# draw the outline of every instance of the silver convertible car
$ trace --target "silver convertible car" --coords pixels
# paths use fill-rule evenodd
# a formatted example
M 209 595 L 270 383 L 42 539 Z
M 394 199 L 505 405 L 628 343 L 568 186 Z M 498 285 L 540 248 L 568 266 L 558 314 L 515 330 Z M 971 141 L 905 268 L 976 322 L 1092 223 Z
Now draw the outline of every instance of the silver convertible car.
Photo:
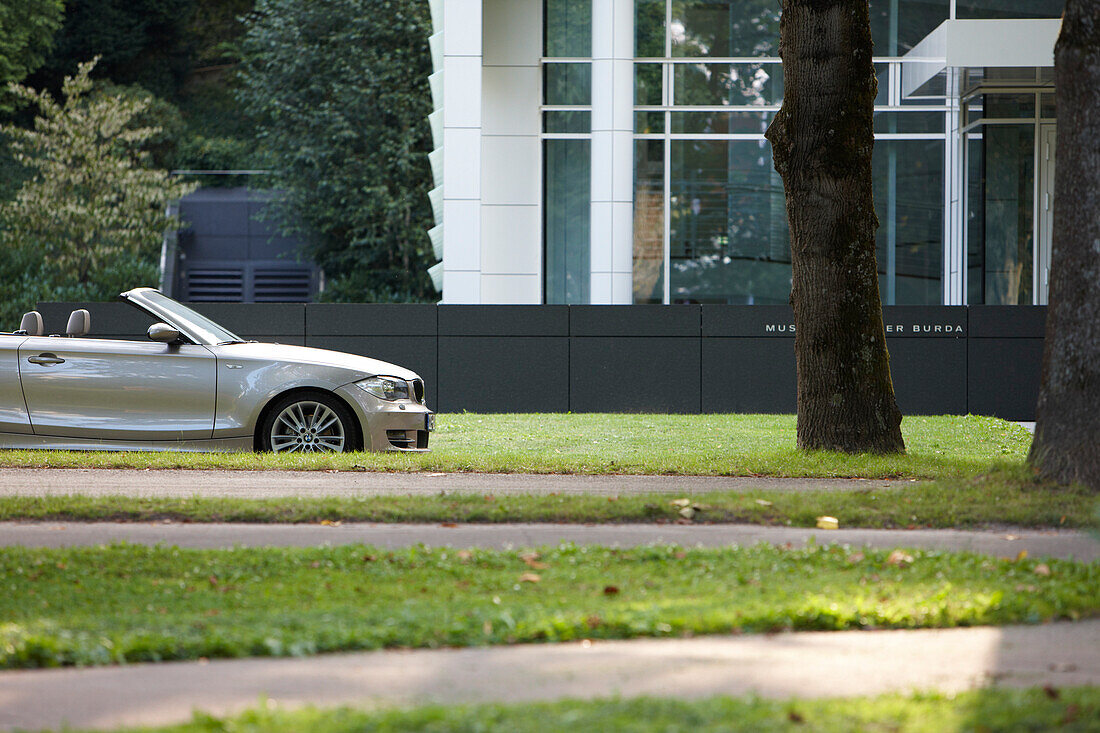
M 334 351 L 243 340 L 219 325 L 150 287 L 123 292 L 121 299 L 155 319 L 144 341 L 88 338 L 91 324 L 88 310 L 73 311 L 64 335 L 44 335 L 41 315 L 36 312 L 25 314 L 19 331 L 0 335 L 0 447 L 117 450 L 259 450 L 301 452 L 366 450 L 425 451 L 436 417 L 425 405 L 423 380 L 414 372 L 385 362 Z

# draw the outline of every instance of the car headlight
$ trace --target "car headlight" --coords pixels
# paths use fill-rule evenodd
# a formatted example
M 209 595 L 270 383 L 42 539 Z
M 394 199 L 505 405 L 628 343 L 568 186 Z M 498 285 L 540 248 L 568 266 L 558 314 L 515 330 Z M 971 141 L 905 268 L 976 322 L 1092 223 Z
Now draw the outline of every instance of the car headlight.
M 392 377 L 374 376 L 355 383 L 358 387 L 380 399 L 391 401 L 402 399 L 410 399 L 409 384 L 404 380 Z

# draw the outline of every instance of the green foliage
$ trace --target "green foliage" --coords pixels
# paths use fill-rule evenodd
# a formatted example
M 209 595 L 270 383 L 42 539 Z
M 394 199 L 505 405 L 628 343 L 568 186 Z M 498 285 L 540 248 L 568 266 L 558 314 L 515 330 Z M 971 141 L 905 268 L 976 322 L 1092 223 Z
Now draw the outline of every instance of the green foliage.
M 154 144 L 160 131 L 157 127 L 139 126 L 139 115 L 152 113 L 152 100 L 145 93 L 95 92 L 89 76 L 95 61 L 80 65 L 77 75 L 63 80 L 64 105 L 59 103 L 49 94 L 12 84 L 11 91 L 40 110 L 33 130 L 5 124 L 0 131 L 8 137 L 16 161 L 32 171 L 14 199 L 0 206 L 0 284 L 4 321 L 18 320 L 18 313 L 38 300 L 108 300 L 124 289 L 156 281 L 156 261 L 163 232 L 174 223 L 165 214 L 167 201 L 181 197 L 189 187 L 171 179 L 165 171 L 148 167 L 150 155 L 145 146 Z
M 123 85 L 137 83 L 160 96 L 171 98 L 191 68 L 188 27 L 195 10 L 196 0 L 67 0 L 63 26 L 56 38 L 52 53 L 32 82 L 40 87 L 57 89 L 65 76 L 75 73 L 81 61 L 98 56 L 102 58 L 96 75 Z
M 331 0 L 305 3 L 298 0 L 259 0 L 247 22 L 240 98 L 259 125 L 261 140 L 272 154 L 273 185 L 288 192 L 281 208 L 283 226 L 304 235 L 315 261 L 325 269 L 330 300 L 411 301 L 434 299 L 426 269 L 429 265 L 426 231 L 432 225 L 427 196 L 430 179 L 426 156 L 430 136 L 426 118 L 430 108 L 427 78 L 431 70 L 426 40 L 430 23 L 426 3 L 409 0 Z
M 367 546 L 207 550 L 119 545 L 108 547 L 52 549 L 9 547 L 0 549 L 0 667 L 41 667 L 217 657 L 293 656 L 340 650 L 551 642 L 596 638 L 670 637 L 745 632 L 947 627 L 1042 622 L 1100 615 L 1100 565 L 1053 559 L 1009 561 L 975 554 L 908 549 L 900 562 L 889 551 L 813 545 L 796 549 L 760 544 L 749 548 L 690 549 L 667 545 L 625 549 L 564 544 L 539 550 L 535 559 L 518 551 L 431 549 L 421 546 L 393 551 Z
M 64 0 L 0 0 L 0 88 L 12 82 L 20 82 L 30 73 L 43 63 L 55 33 L 61 24 Z M 12 99 L 7 93 L 0 92 L 0 112 L 10 112 Z

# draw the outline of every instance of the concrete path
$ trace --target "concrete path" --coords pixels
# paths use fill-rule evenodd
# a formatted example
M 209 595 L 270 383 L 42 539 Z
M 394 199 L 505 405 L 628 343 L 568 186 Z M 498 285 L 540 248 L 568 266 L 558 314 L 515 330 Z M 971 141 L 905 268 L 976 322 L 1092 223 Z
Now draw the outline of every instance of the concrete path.
M 518 474 L 339 472 L 321 471 L 140 470 L 126 469 L 17 469 L 0 469 L 0 496 L 40 496 L 74 494 L 149 497 L 187 497 L 196 496 L 250 498 L 314 496 L 360 496 L 383 493 L 434 494 L 442 492 L 600 494 L 657 493 L 691 494 L 718 491 L 857 489 L 898 488 L 917 484 L 913 480 L 831 479 L 792 479 L 761 477 L 738 477 Z
M 464 649 L 369 652 L 296 659 L 254 659 L 0 673 L 0 729 L 72 726 L 102 728 L 126 725 L 159 725 L 185 721 L 195 707 L 220 716 L 256 705 L 264 695 L 280 706 L 356 704 L 366 706 L 495 701 L 499 702 L 650 695 L 686 698 L 755 693 L 770 698 L 848 696 L 935 689 L 948 692 L 995 684 L 1012 686 L 1100 684 L 1100 620 L 1067 624 L 942 630 L 827 632 L 666 640 L 639 640 Z
M 646 524 L 600 525 L 520 524 L 492 525 L 463 524 L 454 526 L 414 524 L 342 524 L 334 527 L 315 524 L 237 524 L 0 522 L 0 546 L 52 547 L 105 544 L 116 540 L 149 545 L 160 544 L 199 548 L 242 546 L 307 546 L 364 543 L 393 549 L 423 543 L 430 546 L 507 548 L 552 545 L 564 542 L 618 546 L 633 546 L 657 542 L 694 546 L 752 545 L 761 542 L 801 545 L 812 538 L 821 543 L 836 542 L 885 549 L 904 547 L 968 551 L 1013 558 L 1023 549 L 1032 557 L 1071 558 L 1088 562 L 1100 560 L 1100 540 L 1088 533 L 1056 530 L 1039 531 L 1015 529 L 999 531 L 841 529 L 827 530 L 749 525 L 668 525 Z

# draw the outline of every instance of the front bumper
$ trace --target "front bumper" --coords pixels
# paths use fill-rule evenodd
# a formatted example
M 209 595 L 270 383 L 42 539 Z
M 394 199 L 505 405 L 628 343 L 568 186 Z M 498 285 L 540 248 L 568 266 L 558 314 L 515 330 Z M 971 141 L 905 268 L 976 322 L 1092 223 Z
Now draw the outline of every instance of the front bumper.
M 363 449 L 374 451 L 427 452 L 430 433 L 434 426 L 434 413 L 425 406 L 412 400 L 385 401 L 377 398 L 353 384 L 340 387 L 336 391 L 355 411 L 363 430 Z

